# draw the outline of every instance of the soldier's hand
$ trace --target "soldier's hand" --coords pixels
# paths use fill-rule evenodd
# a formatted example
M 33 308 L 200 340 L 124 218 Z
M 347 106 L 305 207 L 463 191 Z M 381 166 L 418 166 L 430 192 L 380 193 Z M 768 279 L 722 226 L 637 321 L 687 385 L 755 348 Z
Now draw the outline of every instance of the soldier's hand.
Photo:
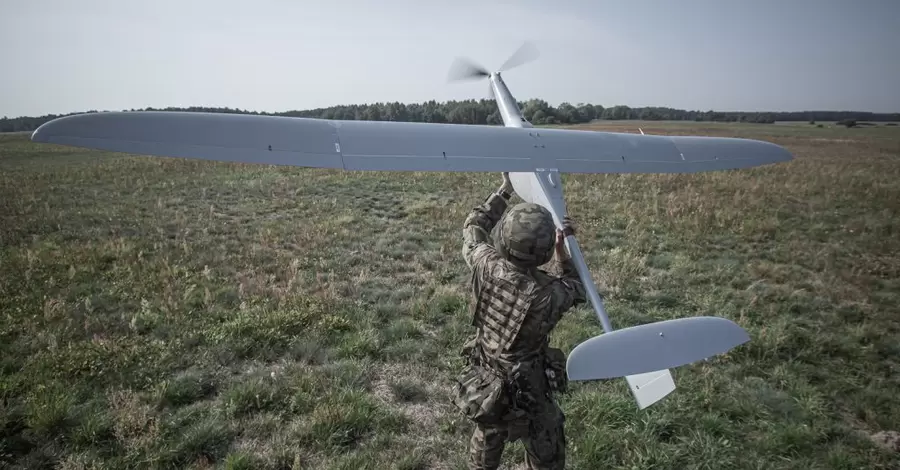
M 565 244 L 565 238 L 569 235 L 575 235 L 575 230 L 574 225 L 569 217 L 565 216 L 563 220 L 563 228 L 556 231 L 556 251 L 558 256 L 561 257 L 567 255 Z
M 505 192 L 511 195 L 514 194 L 514 188 L 509 177 L 509 172 L 503 172 L 502 174 L 503 180 L 501 185 L 500 190 Z
M 563 227 L 562 231 L 564 234 L 564 236 L 570 235 L 575 235 L 576 229 L 575 225 L 570 216 L 566 215 L 563 219 Z

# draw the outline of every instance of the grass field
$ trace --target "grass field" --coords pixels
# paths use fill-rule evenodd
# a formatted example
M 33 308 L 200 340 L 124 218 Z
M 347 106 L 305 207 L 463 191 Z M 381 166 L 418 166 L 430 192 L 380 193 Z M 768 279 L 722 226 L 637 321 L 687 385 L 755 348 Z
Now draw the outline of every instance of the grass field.
M 84 468 L 463 468 L 471 426 L 456 414 L 447 397 L 460 364 L 459 349 L 471 331 L 466 313 L 467 273 L 461 255 L 461 225 L 467 212 L 501 183 L 493 174 L 358 173 L 129 156 L 30 143 L 22 134 L 0 136 L 0 467 L 77 469 Z M 622 468 L 874 469 L 900 467 L 900 455 L 880 447 L 871 436 L 900 427 L 900 128 L 856 129 L 734 124 L 610 122 L 581 128 L 757 138 L 785 145 L 797 158 L 789 163 L 749 170 L 691 175 L 566 175 L 569 210 L 579 227 L 581 241 L 615 327 L 696 315 L 718 315 L 734 320 L 751 332 L 752 342 L 714 360 L 673 370 L 679 390 L 648 410 L 638 412 L 623 380 L 575 385 L 560 401 L 567 415 L 568 465 L 571 469 Z M 602 331 L 588 306 L 572 311 L 555 331 L 552 343 L 565 350 Z M 504 454 L 512 468 L 523 459 L 522 445 L 514 444 Z

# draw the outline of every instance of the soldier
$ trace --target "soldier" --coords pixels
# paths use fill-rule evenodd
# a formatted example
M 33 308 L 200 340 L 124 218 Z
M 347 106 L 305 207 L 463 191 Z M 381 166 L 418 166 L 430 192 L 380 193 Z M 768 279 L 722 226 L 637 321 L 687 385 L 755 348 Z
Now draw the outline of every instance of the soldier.
M 564 392 L 567 384 L 564 352 L 549 346 L 549 334 L 565 312 L 575 305 L 585 302 L 585 291 L 564 244 L 564 236 L 574 232 L 567 217 L 564 222 L 564 231 L 557 230 L 548 210 L 536 204 L 520 203 L 505 213 L 514 188 L 505 172 L 502 186 L 468 216 L 464 224 L 463 256 L 470 269 L 473 296 L 472 313 L 476 334 L 462 349 L 468 364 L 454 387 L 454 402 L 476 426 L 469 444 L 469 469 L 494 469 L 498 467 L 506 443 L 522 439 L 526 449 L 526 463 L 529 469 L 563 469 L 565 465 L 564 415 L 555 400 L 554 393 Z M 548 272 L 538 268 L 551 260 L 555 251 L 556 257 Z M 490 234 L 496 224 L 496 240 L 492 244 Z

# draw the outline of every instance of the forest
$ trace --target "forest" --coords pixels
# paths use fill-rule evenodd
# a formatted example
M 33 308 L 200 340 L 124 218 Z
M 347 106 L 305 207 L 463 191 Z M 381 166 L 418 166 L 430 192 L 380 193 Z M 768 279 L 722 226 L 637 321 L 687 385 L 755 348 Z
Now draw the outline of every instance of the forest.
M 853 121 L 900 121 L 900 113 L 879 113 L 848 111 L 743 112 L 728 112 L 685 110 L 662 107 L 631 107 L 623 105 L 604 107 L 600 105 L 581 103 L 573 105 L 565 102 L 555 107 L 541 99 L 533 99 L 518 103 L 526 119 L 536 125 L 575 124 L 599 120 L 644 120 L 742 122 L 768 124 L 778 121 L 826 121 L 830 122 Z M 280 112 L 265 112 L 244 110 L 225 107 L 179 107 L 132 109 L 128 111 L 166 111 L 234 113 L 319 118 L 324 119 L 422 122 L 465 124 L 500 125 L 502 121 L 493 99 L 437 102 L 433 100 L 421 103 L 382 102 L 367 104 L 343 105 L 321 108 Z M 42 124 L 63 115 L 50 114 L 45 116 L 5 118 L 0 119 L 0 132 L 32 131 Z

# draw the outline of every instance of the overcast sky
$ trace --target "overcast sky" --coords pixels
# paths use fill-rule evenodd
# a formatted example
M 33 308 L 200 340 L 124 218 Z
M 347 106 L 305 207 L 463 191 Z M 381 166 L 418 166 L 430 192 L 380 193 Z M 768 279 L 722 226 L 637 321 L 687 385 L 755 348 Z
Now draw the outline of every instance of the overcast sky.
M 497 68 L 523 41 L 532 41 L 542 55 L 538 60 L 503 74 L 517 99 L 542 98 L 555 105 L 563 101 L 708 110 L 853 110 L 900 113 L 900 0 L 526 0 L 514 1 L 480 0 L 147 0 L 0 0 L 0 43 L 5 47 L 0 77 L 0 117 L 83 111 L 194 105 L 277 111 L 383 101 L 415 102 L 489 97 L 487 81 L 447 84 L 448 69 L 455 56 L 467 56 L 489 68 Z

